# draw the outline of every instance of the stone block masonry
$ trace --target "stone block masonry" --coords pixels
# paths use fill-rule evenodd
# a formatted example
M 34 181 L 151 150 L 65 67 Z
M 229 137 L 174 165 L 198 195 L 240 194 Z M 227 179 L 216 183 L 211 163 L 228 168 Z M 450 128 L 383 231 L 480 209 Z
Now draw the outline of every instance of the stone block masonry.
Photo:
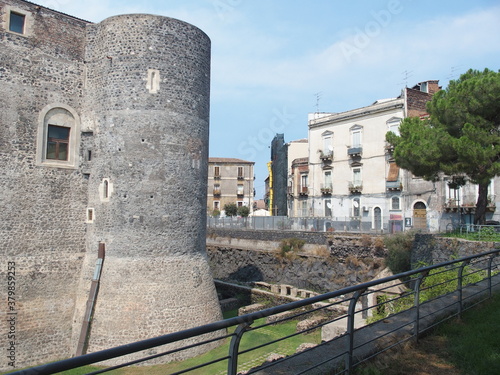
M 17 319 L 15 365 L 10 365 L 5 356 L 0 357 L 0 370 L 9 370 L 75 355 L 100 242 L 105 244 L 106 254 L 87 350 L 94 351 L 218 320 L 221 314 L 205 251 L 206 184 L 207 178 L 210 79 L 210 39 L 200 29 L 181 21 L 153 15 L 129 15 L 112 17 L 95 24 L 21 0 L 0 0 L 0 185 L 0 205 L 3 215 L 0 225 L 0 239 L 3 263 L 0 267 L 0 276 L 5 279 L 8 261 L 16 264 Z M 25 25 L 16 31 L 10 29 L 11 14 L 22 18 Z M 65 129 L 67 136 L 53 137 L 54 128 Z M 7 326 L 1 325 L 0 337 L 5 338 Z M 5 317 L 7 305 L 1 305 L 0 312 Z

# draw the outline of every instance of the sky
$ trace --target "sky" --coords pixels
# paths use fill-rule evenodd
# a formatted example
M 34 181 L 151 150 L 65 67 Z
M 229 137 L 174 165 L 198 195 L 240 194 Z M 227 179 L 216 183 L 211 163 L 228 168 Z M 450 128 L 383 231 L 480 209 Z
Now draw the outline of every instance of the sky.
M 379 99 L 397 97 L 403 88 L 427 80 L 437 80 L 445 89 L 450 79 L 456 79 L 469 68 L 500 70 L 500 0 L 266 0 L 37 0 L 32 2 L 93 22 L 98 22 L 113 15 L 133 13 L 149 13 L 180 19 L 198 27 L 210 37 L 212 45 L 210 131 L 210 156 L 237 158 L 255 162 L 255 177 L 256 199 L 262 199 L 264 192 L 264 181 L 268 174 L 266 164 L 270 159 L 270 144 L 275 134 L 283 133 L 286 142 L 308 137 L 307 114 L 315 112 L 341 112 L 369 105 Z

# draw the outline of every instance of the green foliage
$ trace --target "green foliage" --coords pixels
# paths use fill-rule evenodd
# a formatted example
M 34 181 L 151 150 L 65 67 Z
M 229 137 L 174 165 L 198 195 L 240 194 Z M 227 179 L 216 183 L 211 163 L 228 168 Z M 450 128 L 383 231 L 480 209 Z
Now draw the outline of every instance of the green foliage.
M 479 194 L 476 209 L 475 223 L 484 223 L 487 201 L 487 189 L 491 179 L 500 174 L 500 73 L 485 69 L 484 71 L 470 70 L 455 81 L 450 81 L 448 88 L 437 92 L 427 106 L 430 118 L 423 120 L 416 118 L 405 118 L 401 125 L 399 137 L 390 131 L 386 136 L 386 140 L 394 146 L 394 158 L 399 166 L 410 171 L 414 174 L 429 180 L 437 180 L 439 172 L 452 176 L 467 176 L 472 183 L 479 185 Z
M 212 216 L 215 217 L 221 216 L 220 215 L 220 211 L 218 209 L 214 209 L 212 212 Z
M 452 269 L 443 268 L 438 268 L 433 270 L 424 278 L 420 288 L 420 292 L 419 299 L 420 303 L 431 300 L 443 295 L 456 291 L 458 287 L 458 264 Z M 412 291 L 398 297 L 396 297 L 384 294 L 377 297 L 377 301 L 380 305 L 375 313 L 368 319 L 368 323 L 370 323 L 383 319 L 389 315 L 398 313 L 414 306 L 414 292 Z M 470 266 L 464 266 L 462 286 L 476 283 L 487 277 L 487 271 L 476 271 Z M 424 267 L 425 263 L 418 266 Z
M 491 300 L 477 308 L 465 312 L 462 316 L 462 320 L 455 320 L 438 328 L 435 334 L 446 339 L 446 347 L 451 357 L 452 362 L 460 368 L 462 374 L 497 374 L 500 367 L 500 362 L 498 338 L 500 334 L 500 325 L 497 323 L 500 318 L 500 296 L 495 294 Z
M 412 247 L 415 235 L 412 231 L 406 231 L 393 234 L 393 235 L 385 237 L 384 242 L 385 246 L 388 250 L 386 260 L 387 265 L 393 274 L 405 272 L 411 269 L 411 264 L 410 260 Z
M 457 238 L 461 238 L 466 239 L 472 241 L 481 241 L 496 242 L 500 242 L 500 232 L 497 232 L 494 227 L 486 226 L 480 226 L 479 230 L 467 232 L 466 231 L 460 232 L 461 231 L 456 231 L 448 233 L 441 235 L 444 237 Z
M 280 257 L 285 258 L 290 258 L 292 257 L 304 246 L 305 242 L 304 240 L 297 238 L 289 238 L 287 239 L 283 239 L 280 243 L 280 245 L 278 253 Z
M 237 212 L 238 215 L 242 217 L 248 217 L 250 212 L 250 209 L 246 206 L 240 206 L 242 207 L 238 207 Z
M 224 210 L 226 215 L 229 216 L 236 216 L 237 214 L 237 207 L 235 203 L 228 203 L 224 205 Z

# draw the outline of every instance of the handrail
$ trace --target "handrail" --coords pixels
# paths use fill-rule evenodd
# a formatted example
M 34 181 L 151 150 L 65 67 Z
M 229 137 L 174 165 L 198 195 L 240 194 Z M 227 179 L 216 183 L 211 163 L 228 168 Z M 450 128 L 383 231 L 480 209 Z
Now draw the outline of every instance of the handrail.
M 331 300 L 350 301 L 347 313 L 347 335 L 348 341 L 345 348 L 345 372 L 348 373 L 355 366 L 353 354 L 359 347 L 354 348 L 354 338 L 357 331 L 354 327 L 354 315 L 361 313 L 355 307 L 358 300 L 373 292 L 374 288 L 397 280 L 414 280 L 414 300 L 413 307 L 415 311 L 411 312 L 414 326 L 413 337 L 417 339 L 422 330 L 420 326 L 422 317 L 421 313 L 420 290 L 424 280 L 433 270 L 459 265 L 457 288 L 459 295 L 458 314 L 462 313 L 464 306 L 463 290 L 466 286 L 463 282 L 465 265 L 480 264 L 472 262 L 482 260 L 488 264 L 484 268 L 486 275 L 487 283 L 486 292 L 491 297 L 493 267 L 499 267 L 492 261 L 500 254 L 500 249 L 495 249 L 484 253 L 465 257 L 458 259 L 424 267 L 334 291 L 240 316 L 140 341 L 64 360 L 14 372 L 10 375 L 33 374 L 51 374 L 115 358 L 206 334 L 225 330 L 232 327 L 239 327 L 234 334 L 221 336 L 190 345 L 190 347 L 215 341 L 228 337 L 233 337 L 228 354 L 219 360 L 228 360 L 228 374 L 237 374 L 239 348 L 240 339 L 246 332 L 251 330 L 251 325 L 258 319 L 306 307 L 312 307 L 312 311 L 320 309 L 312 306 L 324 301 L 331 301 L 325 305 L 333 306 L 338 303 Z M 378 303 L 367 307 L 363 307 L 362 311 L 373 309 L 384 304 Z M 186 348 L 180 347 L 165 353 L 173 353 Z M 377 290 L 382 294 L 388 287 L 383 287 Z M 327 323 L 320 323 L 316 328 L 321 327 Z M 300 311 L 294 317 L 305 314 Z M 393 301 L 404 297 L 398 295 Z M 154 357 L 165 354 L 161 353 Z

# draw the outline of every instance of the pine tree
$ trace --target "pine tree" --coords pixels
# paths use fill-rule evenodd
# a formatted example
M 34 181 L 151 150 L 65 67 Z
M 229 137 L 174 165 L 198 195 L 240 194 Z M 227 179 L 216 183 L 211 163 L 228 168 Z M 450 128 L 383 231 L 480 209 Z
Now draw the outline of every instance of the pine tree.
M 426 107 L 430 117 L 426 119 L 412 118 L 405 118 L 400 127 L 400 135 L 389 132 L 385 139 L 394 146 L 394 158 L 399 166 L 410 171 L 415 175 L 430 180 L 437 180 L 440 173 L 452 176 L 466 176 L 470 182 L 479 185 L 479 191 L 474 220 L 476 224 L 484 223 L 488 197 L 488 187 L 492 178 L 500 174 L 500 73 L 489 70 L 479 71 L 471 69 L 455 81 L 451 81 L 446 89 L 437 92 Z

